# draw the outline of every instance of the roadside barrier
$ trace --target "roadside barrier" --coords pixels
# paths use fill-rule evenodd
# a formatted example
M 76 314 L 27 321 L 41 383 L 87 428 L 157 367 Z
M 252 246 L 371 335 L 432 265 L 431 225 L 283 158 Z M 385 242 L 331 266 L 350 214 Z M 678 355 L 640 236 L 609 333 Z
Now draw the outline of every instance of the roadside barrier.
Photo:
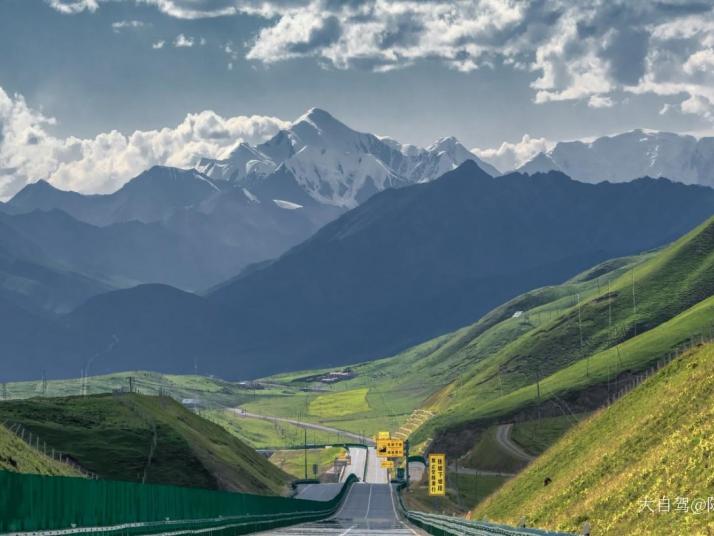
M 398 502 L 401 513 L 408 521 L 434 536 L 574 536 L 570 533 L 556 532 L 532 528 L 507 526 L 481 521 L 473 521 L 462 518 L 407 510 L 400 491 L 407 485 L 402 482 L 398 487 Z
M 60 536 L 86 533 L 128 536 L 132 535 L 167 534 L 174 536 L 207 532 L 215 536 L 242 534 L 326 518 L 337 511 L 352 484 L 358 479 L 350 475 L 338 495 L 328 502 L 167 486 L 104 480 L 92 480 L 69 477 L 52 477 L 0 471 L 0 534 L 32 533 L 36 535 Z

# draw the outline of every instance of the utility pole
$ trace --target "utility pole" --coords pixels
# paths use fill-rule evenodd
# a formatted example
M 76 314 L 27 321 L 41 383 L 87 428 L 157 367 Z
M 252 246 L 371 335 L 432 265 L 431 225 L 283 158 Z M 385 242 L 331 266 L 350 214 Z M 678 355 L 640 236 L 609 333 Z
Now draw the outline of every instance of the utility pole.
M 304 477 L 306 481 L 307 479 L 307 428 L 304 428 Z
M 637 312 L 636 305 L 635 277 L 634 273 L 634 269 L 631 270 L 632 284 L 632 294 L 633 314 L 634 336 L 637 336 L 637 325 L 636 316 Z
M 538 412 L 538 420 L 540 423 L 541 417 L 541 401 L 540 380 L 540 368 L 537 368 L 536 372 L 537 374 L 537 390 Z
M 612 337 L 611 328 L 612 330 L 612 307 L 611 286 L 611 282 L 609 278 L 608 280 L 608 316 L 609 324 L 608 322 L 609 332 L 610 330 L 609 336 Z
M 580 343 L 580 347 L 582 350 L 583 344 L 583 333 L 582 328 L 581 307 L 580 296 L 578 292 L 577 296 L 578 316 L 579 333 Z

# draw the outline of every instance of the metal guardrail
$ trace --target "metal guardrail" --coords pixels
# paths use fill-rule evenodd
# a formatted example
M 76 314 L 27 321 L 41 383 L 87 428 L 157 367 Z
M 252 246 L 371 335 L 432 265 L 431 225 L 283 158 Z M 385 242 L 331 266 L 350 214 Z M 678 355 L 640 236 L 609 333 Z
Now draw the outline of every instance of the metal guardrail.
M 561 536 L 574 536 L 569 533 L 557 532 L 531 528 L 519 528 L 480 521 L 471 521 L 460 518 L 419 512 L 407 511 L 406 516 L 409 521 L 435 536 Z
M 401 491 L 407 484 L 403 482 L 397 486 L 398 494 L 398 502 L 401 513 L 408 521 L 435 536 L 576 536 L 571 533 L 557 532 L 531 528 L 520 528 L 481 521 L 473 521 L 455 517 L 408 510 L 403 501 Z

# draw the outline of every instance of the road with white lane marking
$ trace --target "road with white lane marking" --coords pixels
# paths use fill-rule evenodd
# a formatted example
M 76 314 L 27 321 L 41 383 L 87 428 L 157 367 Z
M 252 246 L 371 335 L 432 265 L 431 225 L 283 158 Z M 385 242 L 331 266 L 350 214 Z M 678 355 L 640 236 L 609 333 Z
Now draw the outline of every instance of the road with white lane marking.
M 368 483 L 379 484 L 387 484 L 389 481 L 388 471 L 381 467 L 381 459 L 377 457 L 375 448 L 370 446 L 367 450 L 367 461 L 366 459 L 367 466 L 366 477 L 365 481 Z
M 289 536 L 305 536 L 309 535 L 338 536 L 411 536 L 421 533 L 402 522 L 397 515 L 395 500 L 395 492 L 390 484 L 381 484 L 358 483 L 352 485 L 342 506 L 336 515 L 329 519 L 323 521 L 282 528 L 260 533 L 264 535 Z

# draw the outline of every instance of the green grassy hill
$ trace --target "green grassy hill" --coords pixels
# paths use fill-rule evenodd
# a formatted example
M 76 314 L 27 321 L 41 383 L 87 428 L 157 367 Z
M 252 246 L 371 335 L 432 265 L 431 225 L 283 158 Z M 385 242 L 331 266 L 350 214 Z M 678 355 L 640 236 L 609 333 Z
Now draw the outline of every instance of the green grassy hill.
M 283 392 L 260 392 L 243 406 L 255 413 L 305 419 L 358 433 L 373 434 L 379 430 L 397 430 L 407 419 L 414 409 L 433 406 L 433 401 L 451 389 L 455 380 L 468 374 L 475 365 L 490 358 L 513 341 L 537 328 L 572 306 L 572 296 L 596 294 L 602 286 L 603 281 L 597 279 L 608 273 L 613 278 L 626 274 L 630 267 L 648 258 L 650 254 L 606 262 L 561 285 L 537 289 L 522 295 L 495 309 L 472 325 L 413 347 L 395 356 L 351 366 L 355 378 L 329 386 L 332 393 L 344 393 L 347 399 L 366 388 L 366 408 L 362 397 L 352 397 L 356 404 L 343 404 L 339 415 L 325 415 L 314 401 L 324 395 L 298 390 L 315 384 L 304 380 L 324 371 L 304 371 L 272 376 L 264 381 L 287 386 Z M 525 313 L 514 317 L 520 311 Z
M 456 380 L 432 398 L 429 409 L 439 414 L 416 437 L 433 434 L 434 430 L 447 428 L 479 420 L 503 418 L 537 404 L 538 380 L 542 400 L 553 396 L 580 392 L 615 381 L 621 375 L 639 371 L 650 366 L 692 335 L 708 331 L 712 323 L 712 302 L 706 299 L 714 294 L 714 218 L 656 254 L 647 256 L 633 265 L 598 277 L 599 285 L 577 289 L 575 294 L 531 309 L 527 314 L 531 319 L 543 316 L 546 310 L 552 311 L 543 321 L 485 357 L 477 356 Z M 561 288 L 575 290 L 582 278 L 577 278 Z M 471 344 L 478 344 L 485 334 Z
M 712 304 L 705 300 L 714 293 L 714 218 L 666 248 L 636 256 L 607 261 L 562 284 L 529 291 L 495 309 L 473 324 L 411 348 L 395 356 L 351 366 L 354 378 L 328 386 L 315 381 L 314 376 L 325 371 L 294 372 L 262 379 L 263 389 L 256 390 L 210 378 L 169 376 L 147 373 L 132 373 L 90 378 L 90 392 L 127 385 L 127 375 L 137 375 L 150 393 L 163 389 L 179 397 L 200 398 L 209 404 L 211 418 L 222 422 L 238 437 L 248 439 L 256 446 L 290 446 L 301 440 L 301 431 L 286 423 L 283 430 L 270 423 L 237 419 L 222 409 L 238 405 L 254 413 L 311 421 L 369 436 L 380 430 L 397 430 L 408 421 L 414 409 L 423 408 L 435 415 L 411 435 L 415 446 L 424 446 L 429 438 L 441 439 L 445 432 L 458 434 L 465 429 L 477 430 L 457 440 L 471 448 L 494 423 L 510 420 L 515 416 L 529 420 L 538 405 L 538 387 L 547 416 L 568 416 L 565 404 L 573 404 L 573 413 L 590 411 L 633 374 L 647 368 L 690 336 L 708 330 Z M 557 426 L 558 434 L 530 434 L 534 453 L 540 452 L 578 419 L 565 419 Z M 79 380 L 48 383 L 48 391 L 78 392 Z M 28 396 L 40 383 L 11 384 L 8 389 L 11 396 Z M 326 434 L 325 441 L 340 439 Z
M 585 520 L 589 520 L 595 534 L 641 535 L 662 534 L 702 535 L 714 533 L 714 519 L 711 512 L 698 515 L 675 511 L 675 497 L 707 500 L 714 491 L 714 343 L 699 347 L 677 359 L 609 407 L 602 409 L 574 428 L 517 477 L 475 509 L 475 517 L 515 524 L 523 514 L 535 526 L 576 532 Z M 670 498 L 672 511 L 659 511 L 659 498 Z M 648 499 L 653 501 L 654 512 L 640 510 Z M 547 477 L 552 481 L 547 487 L 543 484 Z
M 24 473 L 59 476 L 81 476 L 79 472 L 67 464 L 55 460 L 31 447 L 4 427 L 0 425 L 0 470 Z
M 152 397 L 134 394 L 109 394 L 79 397 L 39 398 L 0 402 L 0 420 L 20 423 L 27 429 L 40 436 L 49 446 L 67 453 L 82 466 L 104 478 L 268 494 L 283 493 L 289 477 L 249 447 L 220 427 L 187 410 L 180 404 L 168 397 Z
M 326 370 L 293 372 L 262 379 L 264 388 L 255 390 L 235 383 L 198 376 L 178 376 L 144 372 L 126 372 L 88 378 L 87 389 L 89 393 L 99 393 L 127 387 L 130 375 L 143 393 L 154 394 L 164 390 L 177 398 L 198 398 L 209 408 L 208 415 L 254 447 L 290 446 L 302 440 L 302 431 L 284 422 L 277 427 L 270 423 L 235 418 L 223 409 L 240 406 L 259 414 L 296 418 L 317 422 L 369 436 L 380 430 L 396 430 L 406 421 L 413 410 L 431 403 L 436 392 L 450 385 L 454 380 L 467 374 L 477 364 L 495 354 L 514 340 L 536 329 L 572 305 L 572 297 L 579 293 L 583 296 L 598 293 L 605 276 L 616 277 L 625 274 L 629 268 L 649 256 L 644 255 L 608 261 L 563 284 L 534 290 L 518 297 L 495 309 L 472 325 L 413 347 L 395 356 L 351 366 L 356 375 L 353 379 L 329 386 L 305 379 Z M 82 381 L 78 379 L 47 381 L 46 393 L 55 397 L 80 393 Z M 23 398 L 42 394 L 42 383 L 38 381 L 7 384 L 9 397 Z M 325 412 L 325 404 L 341 399 L 339 415 L 334 411 Z M 320 434 L 314 440 L 327 442 L 339 440 L 334 434 Z M 309 389 L 330 389 L 326 392 L 316 392 Z M 525 313 L 514 318 L 517 311 Z M 355 404 L 345 403 L 354 400 Z

